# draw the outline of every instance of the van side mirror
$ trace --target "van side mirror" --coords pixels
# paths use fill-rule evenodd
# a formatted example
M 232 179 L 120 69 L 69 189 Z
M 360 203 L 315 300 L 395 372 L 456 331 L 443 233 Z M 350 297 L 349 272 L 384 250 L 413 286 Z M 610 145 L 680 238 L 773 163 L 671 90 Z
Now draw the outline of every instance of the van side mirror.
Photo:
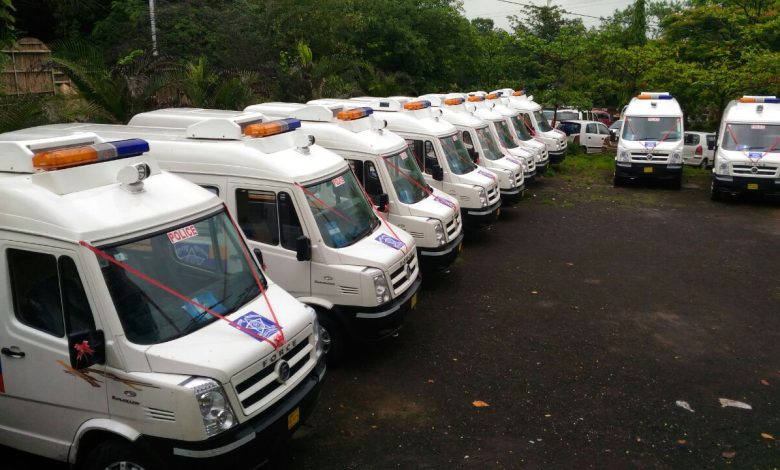
M 103 330 L 95 330 L 93 331 L 84 331 L 67 335 L 70 364 L 73 369 L 80 370 L 85 369 L 95 364 L 105 364 L 105 336 Z
M 444 177 L 444 173 L 442 167 L 438 166 L 432 169 L 432 176 L 434 180 L 438 181 L 442 181 Z
M 307 261 L 311 260 L 311 246 L 309 238 L 301 234 L 296 240 L 296 257 L 298 261 Z
M 377 196 L 377 206 L 379 211 L 383 212 L 387 212 L 388 208 L 389 200 L 388 194 L 386 193 L 382 193 Z

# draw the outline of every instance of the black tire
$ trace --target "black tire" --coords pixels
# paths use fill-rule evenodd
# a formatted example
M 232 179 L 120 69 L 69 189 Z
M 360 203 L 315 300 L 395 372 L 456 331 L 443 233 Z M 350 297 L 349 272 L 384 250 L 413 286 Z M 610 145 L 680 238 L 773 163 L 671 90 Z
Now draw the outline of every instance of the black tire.
M 682 188 L 682 175 L 680 175 L 680 176 L 670 181 L 670 186 L 672 189 L 676 189 L 678 190 Z
M 619 187 L 624 185 L 624 182 L 623 178 L 622 178 L 616 174 L 614 174 L 613 179 L 613 186 L 615 187 Z
M 120 438 L 114 438 L 99 443 L 88 455 L 81 468 L 84 470 L 117 470 L 121 469 L 134 470 L 155 470 L 162 467 L 158 465 L 155 465 L 151 459 L 147 457 L 143 451 L 129 442 Z
M 718 189 L 716 185 L 714 179 L 711 183 L 710 198 L 713 201 L 723 201 L 723 195 Z
M 328 365 L 333 366 L 341 364 L 345 359 L 348 347 L 347 342 L 347 338 L 343 328 L 340 324 L 326 313 L 318 312 L 318 318 L 321 330 L 320 333 L 322 338 L 326 361 Z

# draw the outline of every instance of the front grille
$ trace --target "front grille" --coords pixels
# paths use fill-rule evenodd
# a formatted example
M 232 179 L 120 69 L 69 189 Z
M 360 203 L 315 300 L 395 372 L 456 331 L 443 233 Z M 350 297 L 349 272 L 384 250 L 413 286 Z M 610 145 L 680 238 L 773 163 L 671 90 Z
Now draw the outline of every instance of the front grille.
M 447 222 L 446 227 L 447 236 L 447 240 L 453 240 L 457 235 L 460 230 L 460 218 L 458 213 L 456 212 L 454 216 L 451 220 Z
M 732 170 L 735 175 L 757 176 L 764 177 L 773 177 L 776 175 L 778 166 L 769 164 L 754 165 L 736 164 L 732 164 Z
M 532 172 L 534 172 L 536 168 L 536 164 L 533 158 L 529 158 L 531 159 L 526 159 L 528 165 L 528 169 L 529 173 Z
M 637 162 L 643 163 L 643 162 L 666 163 L 669 159 L 669 154 L 664 152 L 638 152 L 634 151 L 636 152 L 631 152 L 631 160 Z M 650 155 L 650 157 L 647 156 Z
M 286 344 L 289 349 L 283 349 L 282 353 L 275 351 L 236 375 L 231 380 L 245 415 L 249 415 L 272 404 L 283 395 L 286 390 L 297 383 L 301 375 L 307 373 L 313 366 L 313 360 L 314 340 L 311 326 L 309 326 L 292 340 L 288 339 Z M 284 382 L 280 382 L 276 367 L 280 360 L 286 361 L 290 368 L 289 378 Z
M 496 186 L 491 186 L 488 190 L 487 194 L 489 206 L 496 202 L 499 198 L 500 196 Z
M 418 264 L 416 254 L 413 250 L 409 255 L 396 266 L 395 270 L 391 272 L 391 283 L 396 296 L 405 291 L 417 276 L 418 270 Z
M 414 238 L 422 239 L 424 238 L 424 234 L 420 232 L 409 231 L 408 233 Z
M 523 181 L 523 177 L 522 173 L 517 173 L 515 176 L 515 184 L 518 188 L 522 183 Z

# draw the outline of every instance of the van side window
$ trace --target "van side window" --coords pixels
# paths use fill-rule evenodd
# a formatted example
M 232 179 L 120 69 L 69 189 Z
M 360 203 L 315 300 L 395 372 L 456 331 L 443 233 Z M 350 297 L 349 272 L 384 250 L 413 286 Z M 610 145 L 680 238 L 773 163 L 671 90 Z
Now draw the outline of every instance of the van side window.
M 304 234 L 291 196 L 286 192 L 280 192 L 278 195 L 278 203 L 279 221 L 281 233 L 281 243 L 282 247 L 291 250 L 297 250 L 297 239 Z
M 58 337 L 64 337 L 64 325 L 56 258 L 54 255 L 15 249 L 7 249 L 7 257 L 13 297 L 14 312 L 17 319 L 23 324 Z
M 363 175 L 363 162 L 359 160 L 347 160 L 353 172 L 361 185 L 365 186 Z
M 432 173 L 432 169 L 426 167 L 425 162 L 423 158 L 423 141 L 419 140 L 406 140 L 407 144 L 411 152 L 414 156 L 419 166 L 423 172 L 430 174 Z
M 275 245 L 279 245 L 279 225 L 276 201 L 276 196 L 275 192 L 239 189 L 236 192 L 236 208 L 238 223 L 248 238 L 257 242 Z
M 69 256 L 61 256 L 58 260 L 61 287 L 63 296 L 64 315 L 67 333 L 73 333 L 87 331 L 93 331 L 96 329 L 93 316 L 85 290 L 80 278 L 75 262 Z
M 366 191 L 371 198 L 374 204 L 378 204 L 378 198 L 377 196 L 383 193 L 381 182 L 376 168 L 373 162 L 365 162 L 364 167 L 364 187 Z
M 426 170 L 430 169 L 431 173 L 434 168 L 439 166 L 434 147 L 432 141 L 425 141 L 425 158 Z

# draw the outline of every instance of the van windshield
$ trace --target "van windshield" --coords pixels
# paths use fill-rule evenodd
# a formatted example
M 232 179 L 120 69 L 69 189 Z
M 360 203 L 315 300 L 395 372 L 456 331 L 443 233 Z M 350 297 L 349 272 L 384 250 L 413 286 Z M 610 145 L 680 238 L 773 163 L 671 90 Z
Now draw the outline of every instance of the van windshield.
M 379 224 L 378 220 L 357 181 L 351 170 L 348 169 L 339 175 L 317 184 L 306 186 L 304 191 L 324 242 L 328 247 L 339 248 L 351 245 L 372 233 Z
M 532 113 L 534 116 L 540 131 L 543 132 L 547 132 L 552 130 L 552 128 L 549 124 L 547 120 L 538 110 Z
M 494 123 L 499 140 L 504 147 L 508 149 L 517 147 L 517 145 L 514 141 L 512 137 L 506 121 L 502 119 L 501 121 L 497 121 Z
M 151 236 L 99 248 L 119 262 L 142 273 L 149 279 L 142 279 L 125 268 L 99 257 L 101 270 L 127 339 L 133 343 L 147 345 L 165 342 L 189 334 L 216 320 L 214 315 L 164 289 L 168 288 L 220 315 L 232 314 L 262 293 L 251 270 L 256 272 L 265 285 L 265 279 L 248 252 L 235 227 L 224 211 L 206 218 L 168 229 Z
M 489 160 L 497 160 L 504 157 L 502 152 L 499 148 L 490 132 L 488 127 L 485 127 L 476 129 L 477 136 L 484 153 L 484 157 Z
M 525 122 L 521 114 L 511 118 L 513 125 L 520 140 L 527 141 L 533 139 Z
M 417 164 L 415 159 L 411 154 L 408 149 L 402 151 L 393 155 L 384 157 L 384 160 L 394 188 L 401 202 L 405 204 L 414 204 L 424 199 L 429 194 L 424 190 L 429 188 Z
M 764 152 L 777 151 L 780 146 L 780 125 L 760 124 L 739 124 L 729 123 L 726 127 L 723 137 L 722 149 L 727 150 L 750 151 L 760 151 Z
M 624 121 L 622 139 L 629 141 L 679 141 L 682 136 L 682 120 L 678 117 L 653 117 L 627 116 Z
M 471 159 L 465 146 L 460 138 L 456 135 L 439 138 L 444 151 L 445 157 L 452 172 L 459 175 L 468 173 L 477 168 Z

